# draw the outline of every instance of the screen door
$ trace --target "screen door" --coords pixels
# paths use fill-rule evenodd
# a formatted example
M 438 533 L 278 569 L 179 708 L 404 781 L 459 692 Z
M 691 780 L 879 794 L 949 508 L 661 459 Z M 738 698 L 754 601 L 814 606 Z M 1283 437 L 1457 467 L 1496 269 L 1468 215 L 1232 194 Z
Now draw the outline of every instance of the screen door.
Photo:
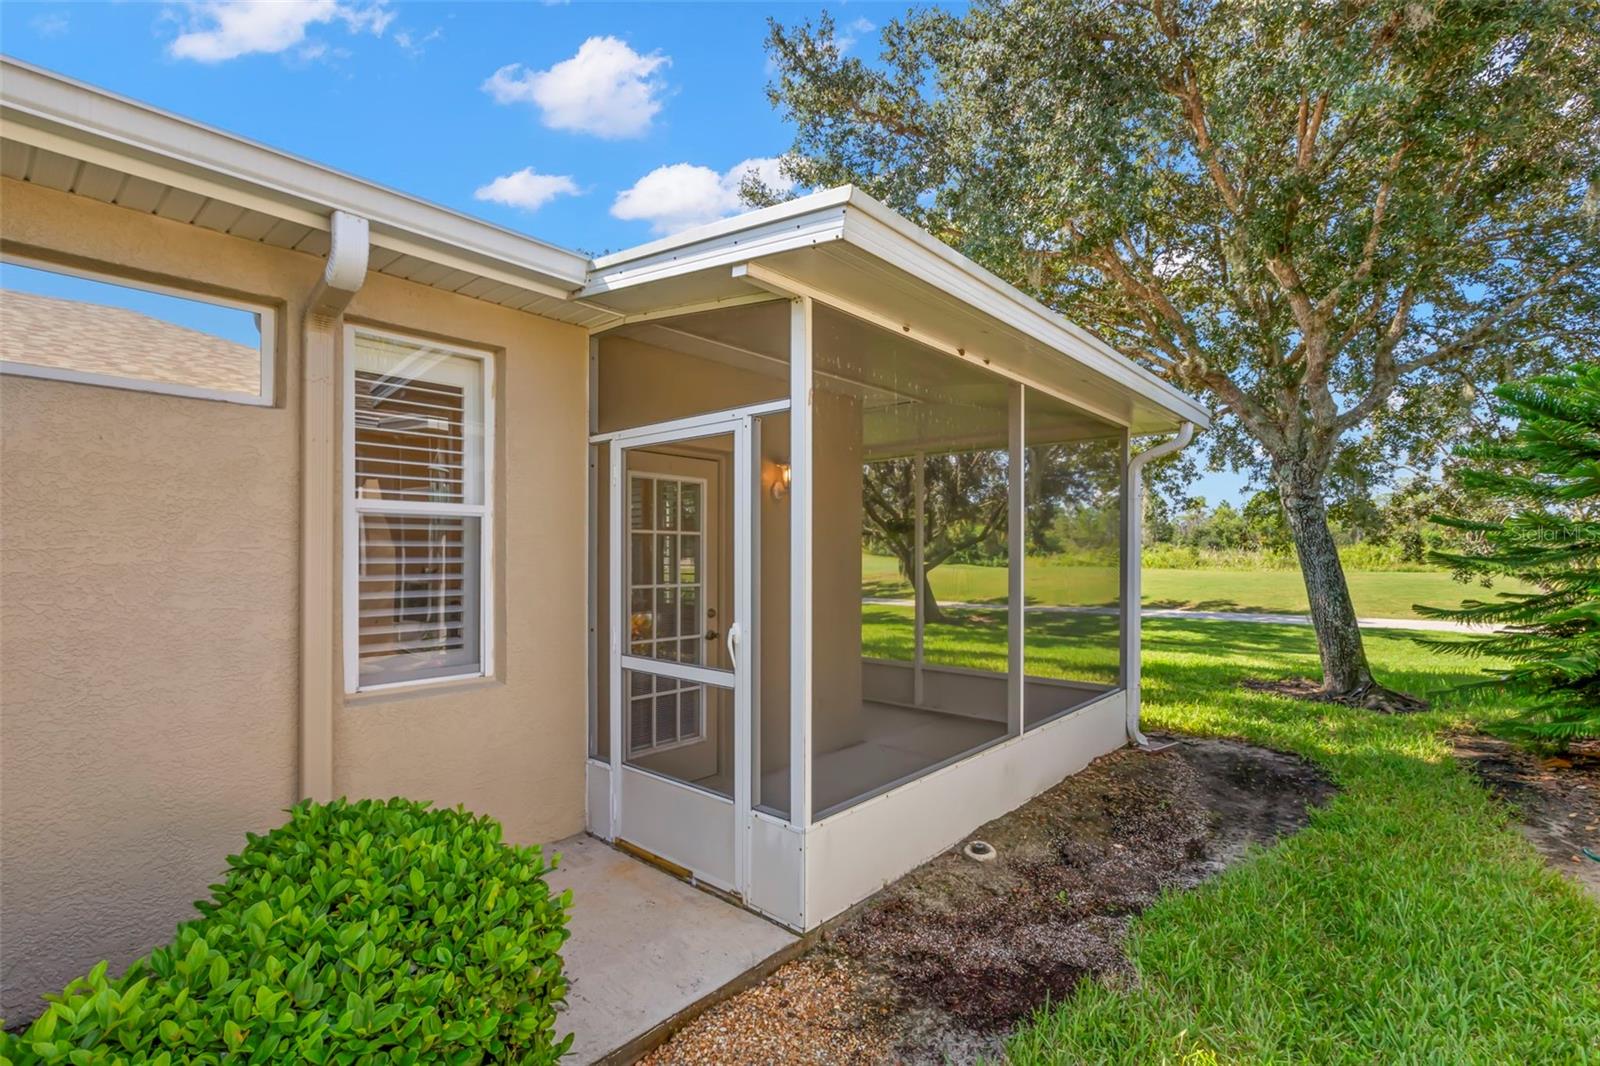
M 750 713 L 749 630 L 741 625 L 750 601 L 750 420 L 723 416 L 658 429 L 647 427 L 614 440 L 611 447 L 611 619 L 613 656 L 611 686 L 613 793 L 617 838 L 720 887 L 740 891 L 738 809 L 748 802 L 748 725 Z

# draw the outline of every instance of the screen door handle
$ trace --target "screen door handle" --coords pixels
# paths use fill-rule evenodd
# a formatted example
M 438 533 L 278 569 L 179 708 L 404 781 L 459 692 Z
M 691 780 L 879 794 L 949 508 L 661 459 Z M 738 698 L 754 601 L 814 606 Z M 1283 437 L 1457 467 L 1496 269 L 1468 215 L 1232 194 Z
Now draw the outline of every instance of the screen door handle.
M 734 622 L 727 628 L 727 644 L 731 666 L 736 669 L 737 663 L 735 649 L 740 637 L 740 626 L 738 622 Z

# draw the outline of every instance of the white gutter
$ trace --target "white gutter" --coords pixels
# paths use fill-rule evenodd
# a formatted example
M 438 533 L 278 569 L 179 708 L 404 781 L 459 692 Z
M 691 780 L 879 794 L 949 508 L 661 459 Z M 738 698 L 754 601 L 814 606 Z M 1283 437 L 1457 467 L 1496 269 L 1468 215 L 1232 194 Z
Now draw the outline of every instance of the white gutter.
M 1132 457 L 1127 464 L 1126 481 L 1129 512 L 1125 526 L 1127 537 L 1123 554 L 1123 644 L 1124 686 L 1126 694 L 1126 732 L 1130 743 L 1147 750 L 1153 746 L 1140 729 L 1141 697 L 1142 577 L 1142 523 L 1144 496 L 1143 469 L 1149 462 L 1176 453 L 1192 441 L 1195 430 L 1194 422 L 1184 421 L 1174 438 Z
M 299 728 L 299 797 L 325 802 L 334 798 L 334 589 L 339 587 L 334 546 L 338 496 L 335 485 L 337 425 L 336 351 L 344 313 L 366 278 L 370 246 L 368 220 L 337 210 L 328 219 L 332 242 L 324 272 L 306 298 L 301 341 L 303 408 L 301 465 L 302 507 Z
M 0 56 L 4 110 L 10 126 L 7 137 L 50 150 L 109 150 L 94 161 L 116 168 L 143 166 L 146 177 L 281 217 L 288 211 L 298 221 L 318 228 L 332 210 L 367 219 L 382 245 L 409 254 L 449 253 L 477 262 L 524 287 L 558 299 L 568 299 L 584 284 L 590 265 L 589 257 L 545 242 L 63 76 L 7 56 Z M 65 137 L 69 144 L 56 144 L 55 137 Z

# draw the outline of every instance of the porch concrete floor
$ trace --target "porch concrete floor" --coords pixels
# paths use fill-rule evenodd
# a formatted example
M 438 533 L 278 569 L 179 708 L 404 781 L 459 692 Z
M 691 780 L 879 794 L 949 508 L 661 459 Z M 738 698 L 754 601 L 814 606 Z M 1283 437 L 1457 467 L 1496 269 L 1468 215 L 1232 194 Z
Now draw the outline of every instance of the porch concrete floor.
M 561 853 L 561 866 L 548 878 L 554 890 L 572 889 L 571 934 L 563 953 L 570 986 L 566 1010 L 558 1017 L 558 1031 L 576 1034 L 568 1062 L 593 1063 L 644 1034 L 798 940 L 786 930 L 624 854 L 585 834 L 559 841 L 545 850 Z
M 813 805 L 818 817 L 850 805 L 853 801 L 1005 737 L 1005 721 L 863 700 L 861 712 L 862 741 L 814 756 L 812 773 Z M 1106 691 L 1085 686 L 1077 699 L 1029 707 L 1024 721 L 1027 730 Z M 760 796 L 788 797 L 788 769 L 771 771 L 761 778 Z
M 812 770 L 813 808 L 821 818 L 889 785 L 915 777 L 926 770 L 1003 738 L 1006 732 L 1003 703 L 996 718 L 862 700 L 859 713 L 863 738 L 858 742 L 815 755 Z M 1081 685 L 1077 691 L 1054 702 L 1031 701 L 1024 716 L 1027 730 L 1111 690 L 1106 686 Z M 781 813 L 787 810 L 789 776 L 787 767 L 763 773 L 753 796 L 756 806 Z M 725 766 L 717 773 L 696 779 L 691 783 L 728 799 L 733 795 L 732 771 Z M 636 764 L 671 778 L 672 772 L 653 766 L 649 756 L 635 760 Z M 763 803 L 764 797 L 777 797 L 777 803 Z

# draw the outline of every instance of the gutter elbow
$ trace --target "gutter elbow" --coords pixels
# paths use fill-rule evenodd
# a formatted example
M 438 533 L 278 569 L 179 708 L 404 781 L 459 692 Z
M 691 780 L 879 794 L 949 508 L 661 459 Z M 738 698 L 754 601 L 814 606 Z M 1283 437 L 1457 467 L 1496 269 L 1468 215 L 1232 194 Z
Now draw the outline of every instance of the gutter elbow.
M 1137 477 L 1148 462 L 1165 457 L 1183 449 L 1192 442 L 1195 432 L 1194 422 L 1184 421 L 1180 426 L 1178 433 L 1173 439 L 1138 454 L 1129 461 L 1129 478 Z
M 368 220 L 339 210 L 330 215 L 330 248 L 324 271 L 308 299 L 307 314 L 317 316 L 336 317 L 342 314 L 363 284 L 367 273 L 370 247 Z

